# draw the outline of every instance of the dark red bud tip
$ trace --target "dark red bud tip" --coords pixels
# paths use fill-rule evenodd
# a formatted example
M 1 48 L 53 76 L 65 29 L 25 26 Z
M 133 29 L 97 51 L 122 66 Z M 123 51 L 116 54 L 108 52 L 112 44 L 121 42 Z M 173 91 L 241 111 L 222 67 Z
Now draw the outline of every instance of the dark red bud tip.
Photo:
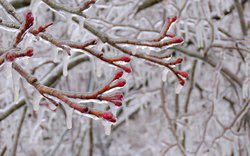
M 188 78 L 188 74 L 185 72 L 180 72 L 179 74 L 183 77 Z
M 123 95 L 121 94 L 117 94 L 113 96 L 117 99 L 122 99 L 123 97 Z
M 107 120 L 111 120 L 113 118 L 113 114 L 110 112 L 106 112 L 102 114 L 102 117 Z
M 128 67 L 123 67 L 123 70 L 128 73 L 131 73 L 132 71 L 132 69 Z
M 175 43 L 181 43 L 185 40 L 182 38 L 176 38 L 174 42 Z
M 166 34 L 167 37 L 173 38 L 177 35 L 170 33 L 172 34 Z
M 183 79 L 179 78 L 179 82 L 183 87 L 185 83 L 185 81 Z
M 126 56 L 123 56 L 123 58 L 122 56 L 120 60 L 126 62 L 130 62 L 131 61 L 130 57 Z
M 125 86 L 126 82 L 127 81 L 123 79 L 119 81 L 118 81 L 115 86 L 117 87 L 121 87 Z
M 116 120 L 114 117 L 108 121 L 115 123 L 116 121 Z
M 114 79 L 118 79 L 122 77 L 123 73 L 123 71 L 117 71 L 115 74 Z
M 181 58 L 177 58 L 175 62 L 179 64 L 180 63 L 184 60 Z
M 25 17 L 26 19 L 26 23 L 29 23 L 27 24 L 32 25 L 34 21 L 34 17 L 32 16 L 32 12 L 30 11 L 28 11 Z
M 171 23 L 176 21 L 177 20 L 177 16 L 175 16 L 171 18 L 170 21 Z
M 14 57 L 16 56 L 10 53 L 7 53 L 6 55 L 6 59 L 9 61 L 14 61 L 16 57 Z
M 31 47 L 27 48 L 26 53 L 26 55 L 30 57 L 33 56 L 33 49 L 34 48 Z
M 117 106 L 119 107 L 122 106 L 122 102 L 120 101 L 110 101 L 113 103 Z

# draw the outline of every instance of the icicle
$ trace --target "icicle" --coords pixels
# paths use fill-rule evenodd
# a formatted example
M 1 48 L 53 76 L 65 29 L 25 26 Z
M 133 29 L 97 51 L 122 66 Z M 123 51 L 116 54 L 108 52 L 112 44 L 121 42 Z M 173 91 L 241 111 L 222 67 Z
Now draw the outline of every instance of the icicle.
M 70 107 L 66 104 L 62 105 L 64 106 L 66 114 L 66 124 L 68 129 L 71 129 L 72 127 L 72 123 L 73 111 L 74 109 Z
M 67 76 L 68 74 L 68 69 L 69 57 L 71 56 L 67 56 L 69 55 L 65 52 L 63 60 L 63 76 Z
M 181 84 L 177 82 L 175 88 L 175 93 L 178 94 L 179 94 L 183 87 L 183 85 L 181 85 Z
M 48 101 L 48 106 L 52 111 L 53 109 L 53 111 L 57 109 L 57 107 L 52 103 Z
M 169 73 L 169 69 L 165 68 L 164 69 L 162 73 L 162 81 L 165 82 L 166 82 L 168 73 Z
M 55 50 L 54 55 L 53 62 L 58 63 L 59 61 L 58 55 L 60 50 Z
M 14 103 L 17 104 L 19 99 L 19 93 L 20 87 L 19 83 L 20 81 L 20 77 L 19 73 L 18 73 L 12 68 L 11 72 L 12 72 L 13 87 L 14 93 Z
M 96 61 L 96 76 L 99 78 L 102 76 L 103 72 L 102 66 L 100 62 L 98 66 L 98 63 Z
M 104 120 L 102 120 L 102 123 L 104 127 L 105 133 L 106 135 L 110 135 L 111 133 L 111 129 L 112 123 L 108 121 Z
M 250 95 L 250 78 L 246 78 L 243 82 L 242 93 L 243 99 L 248 99 L 248 98 Z
M 112 114 L 116 117 L 119 107 L 118 107 L 113 104 L 109 104 Z
M 33 108 L 36 112 L 37 111 L 39 110 L 40 102 L 42 98 L 42 95 L 37 91 L 35 91 L 35 94 L 33 100 Z

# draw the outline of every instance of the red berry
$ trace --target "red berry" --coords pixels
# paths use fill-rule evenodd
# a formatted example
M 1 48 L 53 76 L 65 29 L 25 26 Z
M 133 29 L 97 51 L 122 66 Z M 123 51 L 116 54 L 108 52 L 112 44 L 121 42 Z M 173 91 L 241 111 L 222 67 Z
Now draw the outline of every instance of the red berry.
M 111 120 L 113 118 L 113 114 L 110 112 L 106 112 L 102 114 L 102 117 L 107 120 Z

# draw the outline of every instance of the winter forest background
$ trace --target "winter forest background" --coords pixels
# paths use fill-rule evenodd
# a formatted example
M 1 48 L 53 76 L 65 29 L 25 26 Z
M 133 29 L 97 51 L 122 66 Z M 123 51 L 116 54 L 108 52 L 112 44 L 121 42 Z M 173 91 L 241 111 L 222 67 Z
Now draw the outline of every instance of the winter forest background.
M 0 0 L 0 156 L 110 156 L 177 156 L 181 155 L 194 156 L 250 156 L 250 19 L 250 1 L 244 0 L 96 0 Z

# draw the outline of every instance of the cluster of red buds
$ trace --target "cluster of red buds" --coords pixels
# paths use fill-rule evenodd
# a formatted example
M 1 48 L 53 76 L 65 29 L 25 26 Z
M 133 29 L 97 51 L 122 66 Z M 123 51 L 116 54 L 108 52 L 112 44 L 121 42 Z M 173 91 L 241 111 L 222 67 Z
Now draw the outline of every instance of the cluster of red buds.
M 4 60 L 12 62 L 13 61 L 17 58 L 25 57 L 29 57 L 33 56 L 33 49 L 32 47 L 28 47 L 24 52 L 16 53 L 18 52 L 7 52 L 4 56 L 0 57 L 0 65 L 4 63 L 6 61 Z
M 54 24 L 52 23 L 48 23 L 50 24 L 47 24 L 43 26 L 39 26 L 37 30 L 35 29 L 30 30 L 29 32 L 36 36 L 38 34 L 41 32 L 45 32 L 48 27 Z
M 24 57 L 26 56 L 29 57 L 33 56 L 33 49 L 34 48 L 30 47 L 28 48 L 23 52 L 20 53 L 8 52 L 5 57 L 6 57 L 7 60 L 12 62 L 13 61 L 17 58 Z
M 109 60 L 117 66 L 125 71 L 125 72 L 130 73 L 132 72 L 132 69 L 129 67 L 123 65 L 117 64 L 115 63 L 120 61 L 125 62 L 130 62 L 131 60 L 131 58 L 127 56 L 121 56 L 123 57 L 113 58 L 109 58 Z

